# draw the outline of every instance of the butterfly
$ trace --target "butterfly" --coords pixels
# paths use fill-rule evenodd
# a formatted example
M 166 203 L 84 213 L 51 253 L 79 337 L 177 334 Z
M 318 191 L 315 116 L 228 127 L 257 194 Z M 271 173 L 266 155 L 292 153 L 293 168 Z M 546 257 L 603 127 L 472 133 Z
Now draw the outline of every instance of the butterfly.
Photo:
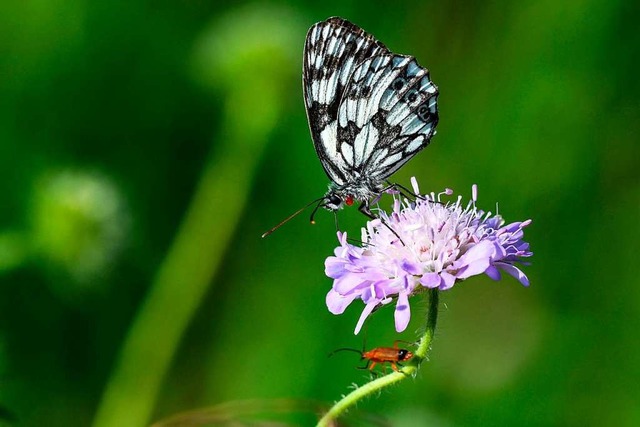
M 438 90 L 431 80 L 427 69 L 420 66 L 414 57 L 393 53 L 382 43 L 358 26 L 342 18 L 333 17 L 312 26 L 307 33 L 304 49 L 303 68 L 303 88 L 306 111 L 313 144 L 325 172 L 331 181 L 327 193 L 295 213 L 264 235 L 269 234 L 311 204 L 318 203 L 311 216 L 311 222 L 319 206 L 333 212 L 358 200 L 360 212 L 374 218 L 369 206 L 386 190 L 396 186 L 385 180 L 428 144 L 435 133 L 438 120 L 437 100 Z

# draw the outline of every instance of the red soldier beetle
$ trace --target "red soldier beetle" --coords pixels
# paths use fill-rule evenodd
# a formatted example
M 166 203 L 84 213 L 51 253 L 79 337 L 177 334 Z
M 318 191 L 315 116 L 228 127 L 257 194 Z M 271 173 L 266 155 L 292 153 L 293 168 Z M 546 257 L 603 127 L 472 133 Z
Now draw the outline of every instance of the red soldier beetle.
M 341 351 L 351 351 L 360 354 L 362 360 L 366 360 L 367 362 L 365 366 L 357 368 L 360 369 L 369 369 L 371 372 L 377 364 L 389 363 L 394 371 L 399 372 L 398 366 L 402 367 L 401 362 L 405 362 L 409 360 L 413 357 L 413 353 L 409 350 L 398 347 L 398 342 L 413 344 L 408 342 L 400 340 L 395 340 L 393 346 L 394 347 L 377 347 L 367 351 L 350 348 L 339 348 L 328 355 L 330 356 Z

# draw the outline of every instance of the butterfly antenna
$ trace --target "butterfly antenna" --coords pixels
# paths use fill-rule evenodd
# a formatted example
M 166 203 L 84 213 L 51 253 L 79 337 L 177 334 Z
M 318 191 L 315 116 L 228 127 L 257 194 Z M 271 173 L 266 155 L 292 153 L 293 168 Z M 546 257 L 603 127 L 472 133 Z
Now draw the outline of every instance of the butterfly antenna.
M 321 203 L 325 200 L 325 196 L 321 198 L 317 199 L 308 205 L 306 206 L 308 206 L 313 203 L 318 202 L 318 203 L 314 209 L 311 214 L 310 219 L 311 224 L 315 224 L 315 222 L 314 218 L 316 213 L 321 206 L 323 206 L 323 203 Z
M 325 198 L 323 197 L 311 202 L 302 207 L 286 218 L 278 224 L 266 232 L 262 234 L 262 238 L 267 237 L 283 225 L 299 214 L 307 208 L 313 204 L 321 201 Z M 320 204 L 319 203 L 314 210 L 314 214 L 317 209 Z

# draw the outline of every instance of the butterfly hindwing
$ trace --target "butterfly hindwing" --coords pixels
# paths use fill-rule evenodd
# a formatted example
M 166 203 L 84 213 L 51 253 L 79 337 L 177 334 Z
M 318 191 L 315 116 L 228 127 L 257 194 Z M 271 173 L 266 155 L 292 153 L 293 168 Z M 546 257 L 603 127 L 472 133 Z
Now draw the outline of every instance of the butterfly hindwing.
M 434 134 L 438 119 L 437 106 L 438 89 L 430 80 L 428 71 L 420 66 L 413 57 L 387 53 L 368 58 L 357 66 L 348 82 L 338 110 L 338 124 L 336 135 L 343 168 L 348 180 L 356 178 L 363 175 L 379 181 L 384 180 L 427 145 Z
M 349 179 L 348 169 L 341 154 L 336 136 L 337 126 L 337 112 L 346 87 L 355 69 L 366 59 L 379 54 L 390 52 L 383 44 L 357 26 L 341 18 L 332 17 L 311 27 L 306 38 L 303 62 L 303 84 L 305 104 L 313 141 L 316 151 L 327 174 L 334 183 L 343 184 Z

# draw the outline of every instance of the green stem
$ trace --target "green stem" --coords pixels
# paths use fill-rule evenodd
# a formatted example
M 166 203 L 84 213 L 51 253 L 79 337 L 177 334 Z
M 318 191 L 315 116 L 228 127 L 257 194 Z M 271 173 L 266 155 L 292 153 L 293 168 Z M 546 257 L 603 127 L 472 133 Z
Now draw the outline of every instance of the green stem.
M 147 424 L 165 376 L 184 333 L 206 293 L 214 283 L 212 279 L 222 260 L 249 197 L 253 178 L 273 123 L 265 118 L 266 114 L 256 115 L 255 121 L 240 126 L 241 120 L 233 115 L 234 105 L 242 103 L 250 94 L 236 92 L 229 100 L 224 126 L 217 142 L 218 155 L 208 161 L 184 220 L 126 337 L 103 396 L 93 426 L 98 427 L 139 427 Z
M 429 292 L 429 304 L 426 327 L 423 335 L 414 354 L 414 356 L 400 372 L 395 372 L 376 379 L 358 388 L 337 402 L 318 422 L 317 427 L 329 427 L 334 425 L 333 421 L 338 418 L 364 398 L 373 394 L 379 393 L 382 389 L 398 382 L 406 378 L 415 376 L 421 364 L 426 358 L 434 336 L 437 320 L 438 312 L 439 294 L 437 289 L 431 289 Z

